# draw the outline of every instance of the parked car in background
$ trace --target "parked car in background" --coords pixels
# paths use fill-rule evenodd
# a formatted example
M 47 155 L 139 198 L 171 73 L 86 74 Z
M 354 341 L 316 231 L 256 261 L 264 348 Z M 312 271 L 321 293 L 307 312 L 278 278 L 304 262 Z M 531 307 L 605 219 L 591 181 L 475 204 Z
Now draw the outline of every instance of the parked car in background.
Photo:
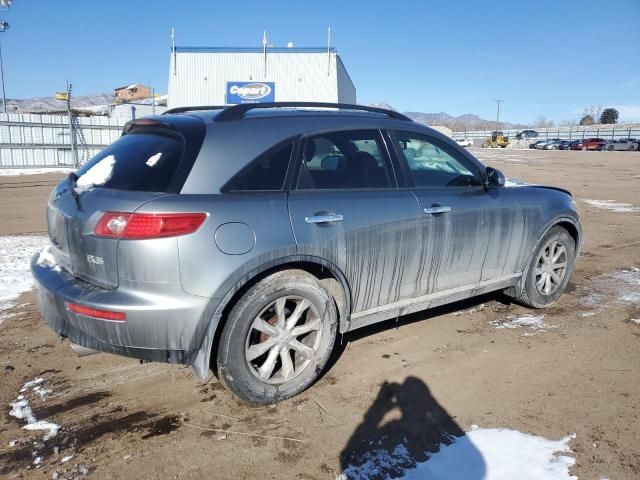
M 543 140 L 538 140 L 538 141 L 531 143 L 529 146 L 530 149 L 538 149 L 540 145 L 544 144 L 547 141 Z
M 608 151 L 634 151 L 638 149 L 638 144 L 628 139 L 621 139 L 619 140 L 607 140 L 601 148 L 601 150 Z
M 555 150 L 559 149 L 559 145 L 563 142 L 563 140 L 556 138 L 557 139 L 552 139 L 544 143 L 541 147 L 541 149 L 548 150 Z
M 526 129 L 528 130 L 523 130 L 515 135 L 517 139 L 536 138 L 540 135 L 539 134 L 536 130 Z
M 458 144 L 459 145 L 463 147 L 470 147 L 474 144 L 473 143 L 470 139 L 462 138 L 464 139 L 457 139 L 455 140 Z
M 190 365 L 201 379 L 216 368 L 220 382 L 241 399 L 256 404 L 273 404 L 302 392 L 321 376 L 339 335 L 381 321 L 497 290 L 532 308 L 544 308 L 556 302 L 566 288 L 582 243 L 579 217 L 572 195 L 562 188 L 539 185 L 506 186 L 502 172 L 486 166 L 450 138 L 395 111 L 352 105 L 287 102 L 215 107 L 179 108 L 127 123 L 120 138 L 54 187 L 46 208 L 50 244 L 31 261 L 40 312 L 53 331 L 90 351 L 103 351 L 146 360 Z
M 579 141 L 575 140 L 564 140 L 558 143 L 558 150 L 571 150 L 573 145 Z
M 597 150 L 601 148 L 604 144 L 606 140 L 599 138 L 586 138 L 588 139 L 581 140 L 576 143 L 572 146 L 572 150 Z
M 554 145 L 561 141 L 561 139 L 557 138 L 552 139 L 542 140 L 535 142 L 535 148 L 537 149 L 557 149 L 557 147 L 553 148 L 553 144 Z

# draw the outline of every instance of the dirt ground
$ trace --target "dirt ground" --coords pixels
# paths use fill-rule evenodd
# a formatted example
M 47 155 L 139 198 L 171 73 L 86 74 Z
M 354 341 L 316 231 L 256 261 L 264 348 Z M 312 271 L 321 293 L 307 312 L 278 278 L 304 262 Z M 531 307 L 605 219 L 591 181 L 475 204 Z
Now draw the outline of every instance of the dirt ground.
M 640 153 L 473 150 L 480 159 L 513 177 L 530 182 L 554 184 L 572 190 L 582 216 L 585 243 L 568 291 L 557 304 L 543 312 L 527 310 L 496 294 L 413 315 L 344 336 L 325 375 L 308 392 L 275 406 L 256 408 L 239 403 L 214 379 L 201 383 L 188 368 L 149 363 L 103 354 L 79 358 L 43 324 L 34 305 L 34 292 L 23 294 L 13 315 L 0 324 L 0 448 L 0 477 L 37 479 L 82 476 L 104 479 L 136 478 L 333 479 L 374 439 L 382 446 L 391 448 L 404 438 L 419 460 L 445 436 L 469 430 L 473 424 L 485 428 L 510 428 L 556 440 L 575 433 L 570 445 L 577 461 L 571 471 L 581 479 L 640 479 L 640 321 L 640 275 L 632 268 L 640 266 Z M 0 177 L 0 235 L 45 232 L 44 207 L 57 175 Z M 60 424 L 62 430 L 52 439 L 42 443 L 42 432 L 27 432 L 8 412 L 23 383 L 41 376 L 52 391 L 44 400 L 32 399 L 35 417 Z M 544 327 L 497 328 L 524 314 L 544 315 Z M 629 207 L 594 206 L 586 200 L 613 200 Z M 33 465 L 35 455 L 43 457 L 40 465 Z

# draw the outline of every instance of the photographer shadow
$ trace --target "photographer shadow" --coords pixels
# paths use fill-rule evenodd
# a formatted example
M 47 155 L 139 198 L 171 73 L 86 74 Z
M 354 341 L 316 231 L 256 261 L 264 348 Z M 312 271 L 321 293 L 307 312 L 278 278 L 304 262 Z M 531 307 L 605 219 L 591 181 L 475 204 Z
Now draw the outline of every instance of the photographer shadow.
M 446 466 L 444 476 L 442 471 L 432 471 L 428 464 L 420 466 L 420 478 L 429 479 L 452 479 L 479 480 L 485 478 L 486 466 L 481 454 L 469 440 L 462 429 L 441 405 L 432 396 L 426 384 L 416 377 L 410 376 L 402 384 L 385 382 L 380 389 L 376 399 L 365 414 L 362 423 L 357 427 L 341 453 L 341 465 L 344 478 L 356 480 L 365 479 L 370 480 L 402 477 L 406 472 L 427 461 L 432 454 L 439 451 L 442 447 L 456 442 L 461 458 L 457 465 Z

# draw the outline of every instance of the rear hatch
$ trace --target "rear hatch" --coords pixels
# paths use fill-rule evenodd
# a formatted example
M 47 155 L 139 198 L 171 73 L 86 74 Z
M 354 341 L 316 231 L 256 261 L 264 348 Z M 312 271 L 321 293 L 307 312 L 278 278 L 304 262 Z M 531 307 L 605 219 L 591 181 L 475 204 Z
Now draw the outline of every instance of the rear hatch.
M 165 195 L 179 193 L 192 167 L 201 145 L 205 130 L 203 120 L 197 117 L 181 115 L 144 119 L 128 123 L 122 137 L 97 155 L 56 187 L 50 197 L 47 209 L 47 220 L 53 255 L 61 266 L 76 277 L 104 288 L 118 287 L 117 250 L 119 239 L 96 236 L 94 232 L 99 220 L 107 212 L 134 213 L 141 205 Z

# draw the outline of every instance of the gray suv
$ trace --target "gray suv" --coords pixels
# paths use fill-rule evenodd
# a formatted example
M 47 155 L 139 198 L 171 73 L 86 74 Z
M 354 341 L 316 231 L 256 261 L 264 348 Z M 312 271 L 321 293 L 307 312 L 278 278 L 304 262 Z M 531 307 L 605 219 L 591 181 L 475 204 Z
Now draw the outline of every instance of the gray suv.
M 231 391 L 249 403 L 268 404 L 296 395 L 318 379 L 330 355 L 338 334 L 403 315 L 493 291 L 503 291 L 522 304 L 541 309 L 556 301 L 568 283 L 581 241 L 581 226 L 570 194 L 562 189 L 536 185 L 505 186 L 504 176 L 443 135 L 394 111 L 351 105 L 285 102 L 281 103 L 174 109 L 164 115 L 131 121 L 119 139 L 62 182 L 53 190 L 46 209 L 51 245 L 31 260 L 41 313 L 52 329 L 84 350 L 109 352 L 146 360 L 188 364 L 204 379 L 212 369 Z

